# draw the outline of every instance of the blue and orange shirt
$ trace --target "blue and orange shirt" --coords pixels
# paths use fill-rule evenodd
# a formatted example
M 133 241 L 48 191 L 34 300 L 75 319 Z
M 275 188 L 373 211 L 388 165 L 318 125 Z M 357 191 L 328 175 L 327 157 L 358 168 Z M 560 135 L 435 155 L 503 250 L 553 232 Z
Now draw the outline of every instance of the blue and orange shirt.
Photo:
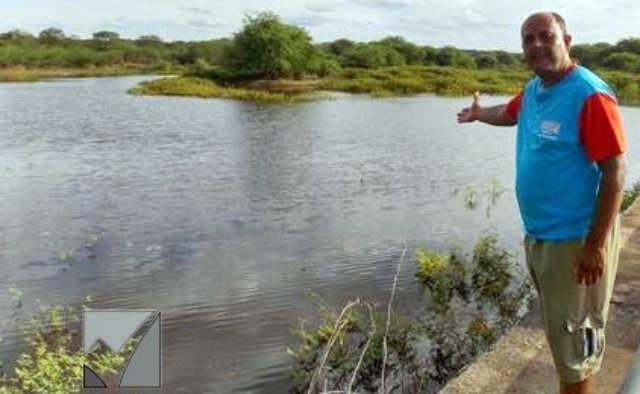
M 507 104 L 506 111 L 518 124 L 516 152 L 516 193 L 526 233 L 531 236 L 546 240 L 563 240 L 581 238 L 587 235 L 594 212 L 601 173 L 597 162 L 622 153 L 628 148 L 617 101 L 614 94 L 605 82 L 584 67 L 574 66 L 561 80 L 548 88 L 543 87 L 541 79 L 537 77 L 531 80 L 520 93 Z

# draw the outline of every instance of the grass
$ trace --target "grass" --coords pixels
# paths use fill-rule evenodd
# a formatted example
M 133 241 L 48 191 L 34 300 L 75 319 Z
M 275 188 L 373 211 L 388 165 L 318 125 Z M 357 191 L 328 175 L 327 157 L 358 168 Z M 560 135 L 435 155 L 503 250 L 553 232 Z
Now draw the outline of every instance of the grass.
M 316 100 L 322 98 L 321 94 L 306 89 L 302 92 L 299 92 L 294 89 L 283 91 L 278 91 L 268 90 L 267 88 L 248 85 L 241 87 L 225 87 L 217 84 L 210 79 L 195 77 L 177 77 L 173 78 L 165 78 L 144 82 L 137 86 L 129 90 L 129 93 L 140 95 L 158 95 L 185 96 L 207 98 L 214 98 L 233 99 L 264 103 L 285 103 L 302 102 Z
M 98 77 L 134 75 L 153 73 L 167 73 L 171 71 L 152 67 L 128 66 L 110 66 L 86 68 L 27 68 L 19 66 L 18 67 L 0 68 L 0 82 L 31 82 L 43 79 L 56 78 Z

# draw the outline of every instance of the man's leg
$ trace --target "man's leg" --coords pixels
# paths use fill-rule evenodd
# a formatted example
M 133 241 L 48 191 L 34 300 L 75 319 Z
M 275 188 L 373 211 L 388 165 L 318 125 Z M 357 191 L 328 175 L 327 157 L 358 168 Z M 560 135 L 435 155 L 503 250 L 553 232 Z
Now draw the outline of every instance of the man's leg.
M 560 394 L 587 393 L 588 387 L 588 378 L 599 369 L 605 345 L 604 328 L 608 311 L 608 306 L 617 267 L 617 229 L 617 225 L 608 248 L 608 259 L 604 277 L 592 286 L 578 285 L 575 278 L 574 263 L 576 254 L 581 246 L 581 241 L 567 242 L 544 242 L 528 239 L 525 243 L 527 262 L 539 296 L 543 323 L 561 384 Z
M 612 294 L 616 276 L 619 257 L 620 241 L 620 217 L 618 217 L 610 235 L 608 239 L 606 267 L 602 278 L 595 284 L 589 287 L 585 293 L 584 297 L 591 300 L 597 300 L 596 304 L 590 306 L 589 310 L 596 316 L 600 315 L 600 319 L 603 323 L 602 333 L 603 337 L 601 346 L 604 347 L 604 331 L 606 324 L 610 299 Z M 573 383 L 561 383 L 560 394 L 589 394 L 589 376 L 583 380 Z M 591 331 L 587 330 L 585 337 L 586 349 L 590 349 L 596 350 L 592 345 L 598 342 L 597 336 Z M 593 372 L 597 371 L 599 367 L 599 362 L 598 365 Z M 602 359 L 602 354 L 598 357 Z M 603 353 L 603 348 L 600 353 Z

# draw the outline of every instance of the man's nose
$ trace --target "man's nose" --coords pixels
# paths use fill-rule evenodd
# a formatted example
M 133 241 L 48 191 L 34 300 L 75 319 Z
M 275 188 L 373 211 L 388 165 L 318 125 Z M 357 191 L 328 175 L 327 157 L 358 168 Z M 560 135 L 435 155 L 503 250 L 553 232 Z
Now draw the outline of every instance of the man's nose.
M 544 44 L 544 43 L 543 39 L 537 37 L 533 39 L 530 45 L 533 48 L 538 48 L 543 46 Z

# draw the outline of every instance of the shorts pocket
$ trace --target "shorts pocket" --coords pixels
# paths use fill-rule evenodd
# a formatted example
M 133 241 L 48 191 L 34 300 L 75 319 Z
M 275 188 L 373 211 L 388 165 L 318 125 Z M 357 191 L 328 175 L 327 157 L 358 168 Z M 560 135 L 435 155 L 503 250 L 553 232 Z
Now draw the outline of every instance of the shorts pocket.
M 604 347 L 604 333 L 602 329 L 587 327 L 580 327 L 572 332 L 572 353 L 574 362 L 579 363 L 587 362 L 592 359 L 599 359 L 603 353 Z

